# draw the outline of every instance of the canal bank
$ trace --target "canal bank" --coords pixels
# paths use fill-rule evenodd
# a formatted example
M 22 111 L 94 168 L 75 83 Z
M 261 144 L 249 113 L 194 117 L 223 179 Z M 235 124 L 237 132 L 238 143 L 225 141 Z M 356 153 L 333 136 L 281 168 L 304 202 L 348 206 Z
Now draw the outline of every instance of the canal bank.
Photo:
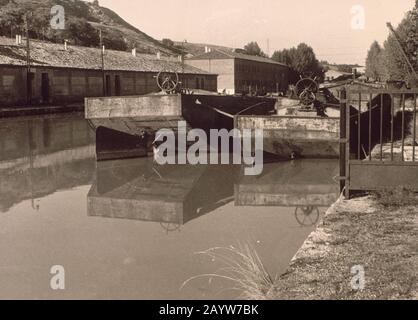
M 77 112 L 84 112 L 84 103 L 74 103 L 76 104 L 62 105 L 38 106 L 11 107 L 0 107 L 0 118 L 7 118 L 23 116 L 35 116 L 51 114 L 57 114 Z
M 397 191 L 392 194 L 385 194 L 378 196 L 371 196 L 349 200 L 340 199 L 329 209 L 318 227 L 308 238 L 292 260 L 288 269 L 277 281 L 270 297 L 274 299 L 379 299 L 418 299 L 418 197 L 409 195 L 401 191 Z M 364 290 L 354 290 L 352 284 L 362 267 L 364 271 L 364 277 L 365 283 Z

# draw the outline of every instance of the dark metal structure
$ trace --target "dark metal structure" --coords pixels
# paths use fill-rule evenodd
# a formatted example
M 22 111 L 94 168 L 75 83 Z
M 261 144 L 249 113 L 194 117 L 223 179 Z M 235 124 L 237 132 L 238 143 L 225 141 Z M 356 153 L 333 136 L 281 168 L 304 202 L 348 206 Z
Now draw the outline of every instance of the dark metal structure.
M 301 102 L 304 106 L 307 106 L 313 103 L 316 99 L 316 94 L 318 93 L 319 87 L 318 83 L 316 82 L 316 78 L 313 79 L 309 78 L 301 78 L 296 84 L 296 93 Z
M 417 132 L 417 101 L 418 89 L 353 89 L 348 86 L 341 93 L 341 106 L 340 163 L 341 191 L 345 190 L 345 195 L 347 199 L 355 191 L 375 191 L 402 187 L 418 192 L 418 155 Z M 369 100 L 365 109 L 361 102 L 363 96 L 368 95 Z M 358 106 L 349 103 L 358 95 Z M 352 107 L 357 108 L 358 112 L 353 116 Z
M 164 70 L 162 70 L 157 74 L 156 78 L 157 84 L 160 90 L 166 94 L 170 94 L 175 93 L 178 88 L 179 84 L 179 77 L 177 73 L 175 72 L 168 72 Z

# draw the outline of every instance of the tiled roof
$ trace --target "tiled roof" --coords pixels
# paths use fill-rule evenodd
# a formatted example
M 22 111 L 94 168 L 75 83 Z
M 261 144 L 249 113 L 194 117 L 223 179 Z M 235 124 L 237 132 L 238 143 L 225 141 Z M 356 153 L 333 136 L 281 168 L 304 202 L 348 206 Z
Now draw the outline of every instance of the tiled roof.
M 93 48 L 69 45 L 67 50 L 64 50 L 64 45 L 34 40 L 31 40 L 31 66 L 38 66 L 83 69 L 101 70 L 101 50 L 97 48 Z M 184 73 L 191 74 L 211 74 L 207 72 L 180 62 L 171 57 L 171 59 L 164 57 L 158 60 L 156 55 L 144 54 L 139 54 L 135 57 L 129 52 L 110 50 L 105 50 L 105 70 L 116 71 L 158 72 L 162 70 L 170 72 L 182 72 L 184 67 Z M 16 45 L 14 40 L 0 36 L 0 65 L 5 65 L 26 66 L 26 48 L 25 39 L 21 45 Z
M 238 59 L 247 60 L 265 63 L 275 64 L 279 65 L 286 66 L 286 65 L 265 57 L 255 56 L 245 54 L 233 51 L 229 52 L 224 51 L 217 49 L 215 49 L 211 51 L 200 55 L 195 56 L 191 58 L 188 58 L 188 60 L 201 60 L 214 59 L 212 60 L 221 59 Z

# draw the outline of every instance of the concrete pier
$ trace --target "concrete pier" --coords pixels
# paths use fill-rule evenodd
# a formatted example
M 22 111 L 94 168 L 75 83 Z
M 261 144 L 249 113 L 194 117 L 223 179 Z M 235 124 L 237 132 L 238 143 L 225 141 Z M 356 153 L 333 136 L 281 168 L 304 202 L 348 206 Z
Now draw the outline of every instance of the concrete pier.
M 131 117 L 177 116 L 177 117 L 182 115 L 181 102 L 181 95 L 149 95 L 147 96 L 115 97 L 93 98 L 86 98 L 85 103 L 86 107 L 85 112 L 86 119 L 98 119 L 124 117 L 126 118 Z
M 340 122 L 339 118 L 302 117 L 298 116 L 238 116 L 236 119 L 236 126 L 239 130 L 248 129 L 263 129 L 264 133 L 264 151 L 277 155 L 284 158 L 289 158 L 293 155 L 297 157 L 308 158 L 338 158 L 339 154 Z

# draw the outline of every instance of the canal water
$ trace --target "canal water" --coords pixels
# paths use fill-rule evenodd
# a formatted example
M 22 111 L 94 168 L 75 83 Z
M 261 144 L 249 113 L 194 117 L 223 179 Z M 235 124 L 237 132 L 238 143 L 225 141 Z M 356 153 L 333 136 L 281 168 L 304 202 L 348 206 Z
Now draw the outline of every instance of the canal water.
M 73 114 L 0 120 L 0 299 L 22 298 L 34 299 L 235 299 L 241 294 L 231 289 L 235 284 L 215 276 L 202 276 L 182 285 L 186 280 L 198 275 L 222 273 L 225 266 L 220 260 L 198 253 L 213 248 L 236 248 L 247 245 L 257 252 L 265 267 L 273 277 L 284 272 L 294 255 L 328 208 L 338 197 L 338 186 L 332 178 L 338 174 L 338 162 L 325 160 L 307 160 L 266 164 L 262 175 L 255 177 L 244 176 L 241 166 L 159 166 L 150 159 L 136 159 L 96 163 L 94 134 L 82 116 Z M 63 266 L 65 270 L 65 290 L 55 291 L 50 288 L 51 266 Z

